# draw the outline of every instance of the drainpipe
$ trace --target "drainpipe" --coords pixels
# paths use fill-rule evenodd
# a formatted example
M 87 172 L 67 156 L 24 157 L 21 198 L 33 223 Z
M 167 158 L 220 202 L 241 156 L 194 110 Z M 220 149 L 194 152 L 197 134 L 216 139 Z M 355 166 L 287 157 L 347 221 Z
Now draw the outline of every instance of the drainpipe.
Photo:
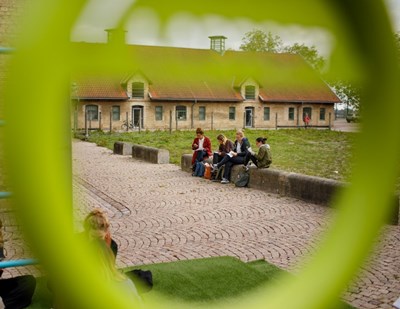
M 197 102 L 197 99 L 195 99 L 194 102 L 191 107 L 191 129 L 194 129 L 194 106 Z

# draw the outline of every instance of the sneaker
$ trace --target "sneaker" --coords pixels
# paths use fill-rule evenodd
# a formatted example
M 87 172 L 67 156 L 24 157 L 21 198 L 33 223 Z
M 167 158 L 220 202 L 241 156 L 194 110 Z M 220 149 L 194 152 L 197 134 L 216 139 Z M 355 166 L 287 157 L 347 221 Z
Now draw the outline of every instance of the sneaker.
M 228 184 L 229 182 L 229 180 L 224 178 L 223 178 L 221 182 L 221 184 Z

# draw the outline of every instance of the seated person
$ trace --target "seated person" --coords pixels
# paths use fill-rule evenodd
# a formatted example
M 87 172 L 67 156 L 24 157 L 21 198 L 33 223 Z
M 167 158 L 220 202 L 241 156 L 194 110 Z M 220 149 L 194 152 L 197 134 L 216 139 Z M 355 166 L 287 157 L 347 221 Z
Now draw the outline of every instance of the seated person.
M 108 218 L 104 211 L 100 209 L 94 209 L 87 215 L 85 219 L 83 224 L 84 228 L 84 232 L 81 234 L 86 236 L 90 240 L 98 237 L 99 233 L 101 234 L 105 233 L 106 244 L 107 243 L 111 249 L 115 257 L 117 256 L 118 246 L 116 242 L 111 238 L 110 225 Z
M 225 135 L 221 134 L 220 133 L 217 137 L 218 142 L 219 144 L 219 148 L 217 152 L 214 152 L 213 157 L 213 164 L 216 164 L 223 160 L 223 159 L 227 154 L 228 153 L 232 151 L 234 146 L 233 145 L 232 141 L 229 140 Z
M 212 155 L 211 146 L 211 142 L 209 138 L 205 136 L 204 137 L 204 132 L 201 128 L 197 128 L 196 133 L 196 137 L 193 142 L 192 145 L 192 150 L 194 150 L 192 161 L 193 170 L 194 172 L 196 162 L 200 162 L 206 159 Z
M 5 309 L 15 309 L 26 308 L 31 304 L 33 295 L 36 287 L 36 279 L 31 275 L 27 275 L 23 276 L 18 276 L 13 278 L 3 279 L 0 280 L 0 297 L 1 297 L 5 307 Z
M 87 215 L 84 221 L 84 227 L 85 231 L 83 234 L 87 236 L 87 238 L 95 251 L 95 255 L 99 259 L 100 263 L 103 267 L 99 270 L 105 280 L 112 282 L 127 293 L 133 301 L 140 302 L 141 299 L 133 282 L 120 271 L 116 268 L 115 261 L 117 250 L 118 249 L 115 242 L 111 239 L 110 224 L 107 215 L 100 209 L 95 209 Z
M 267 143 L 266 145 L 267 138 L 260 137 L 256 139 L 256 145 L 259 149 L 258 154 L 256 154 L 253 152 L 248 152 L 245 158 L 244 164 L 247 171 L 249 167 L 250 160 L 259 168 L 269 168 L 269 167 L 272 162 L 272 156 L 271 154 L 270 147 Z
M 0 279 L 0 296 L 6 309 L 15 309 L 26 308 L 31 304 L 33 295 L 36 287 L 36 280 L 33 276 L 29 275 L 19 276 L 12 278 L 4 279 Z M 1 226 L 2 228 L 2 223 L 0 220 L 0 247 L 1 255 L 0 260 L 4 259 L 3 246 L 3 240 Z M 3 272 L 0 268 L 0 277 Z
M 213 165 L 213 169 L 216 170 L 220 168 L 221 166 L 225 165 L 225 168 L 223 178 L 221 182 L 223 184 L 229 183 L 231 175 L 231 170 L 234 165 L 240 164 L 244 164 L 246 155 L 251 149 L 250 144 L 248 140 L 244 135 L 242 131 L 236 131 L 236 139 L 234 145 L 233 150 L 226 155 L 219 163 Z

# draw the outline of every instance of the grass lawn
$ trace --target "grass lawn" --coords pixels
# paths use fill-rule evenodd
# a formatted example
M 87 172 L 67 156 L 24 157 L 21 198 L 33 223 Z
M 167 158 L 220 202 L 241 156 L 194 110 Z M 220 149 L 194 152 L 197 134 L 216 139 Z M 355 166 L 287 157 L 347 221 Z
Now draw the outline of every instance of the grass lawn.
M 124 271 L 140 268 L 144 270 L 151 270 L 153 274 L 153 281 L 154 285 L 151 291 L 143 295 L 144 299 L 159 295 L 170 298 L 176 301 L 190 302 L 192 304 L 205 304 L 221 300 L 234 301 L 236 297 L 240 297 L 244 293 L 253 290 L 264 283 L 271 282 L 277 279 L 282 270 L 264 261 L 257 261 L 249 263 L 244 263 L 235 258 L 229 257 L 218 257 L 213 258 L 190 260 L 128 268 Z M 39 288 L 35 296 L 33 304 L 29 308 L 34 309 L 49 308 L 48 293 L 45 288 L 45 284 L 44 280 L 39 280 Z M 340 302 L 327 309 L 347 309 L 354 308 L 347 304 Z M 191 308 L 190 304 L 187 304 L 186 308 Z
M 273 158 L 273 162 L 272 167 L 277 169 L 333 179 L 343 181 L 347 180 L 351 171 L 351 166 L 352 150 L 354 146 L 357 133 L 352 133 L 323 130 L 310 129 L 306 130 L 302 129 L 289 129 L 285 130 L 246 130 L 245 134 L 249 139 L 255 151 L 255 139 L 260 136 L 267 137 L 270 145 Z M 195 134 L 194 131 L 175 131 L 171 134 L 167 131 L 145 131 L 141 132 L 115 133 L 112 134 L 100 132 L 91 132 L 89 141 L 113 150 L 114 141 L 125 141 L 169 150 L 171 163 L 179 165 L 180 163 L 182 154 L 188 153 L 192 153 L 191 146 Z M 215 151 L 218 147 L 216 136 L 222 131 L 207 131 L 205 135 L 211 138 L 213 149 Z M 235 137 L 235 131 L 231 130 L 222 132 L 233 141 Z

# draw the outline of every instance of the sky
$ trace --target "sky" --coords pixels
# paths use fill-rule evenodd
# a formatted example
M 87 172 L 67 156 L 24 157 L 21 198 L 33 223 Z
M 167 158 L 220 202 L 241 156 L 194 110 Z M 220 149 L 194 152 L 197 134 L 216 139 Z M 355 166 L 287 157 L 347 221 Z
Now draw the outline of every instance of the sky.
M 329 55 L 333 39 L 330 33 L 324 29 L 300 26 L 295 24 L 283 26 L 274 22 L 266 21 L 262 23 L 255 23 L 245 18 L 232 20 L 219 16 L 198 17 L 182 13 L 171 20 L 165 29 L 161 29 L 157 16 L 151 10 L 142 10 L 135 13 L 126 27 L 127 33 L 127 43 L 132 44 L 185 47 L 192 48 L 209 48 L 209 35 L 223 35 L 227 37 L 226 48 L 238 50 L 245 33 L 257 28 L 280 36 L 286 46 L 296 42 L 315 46 L 324 57 Z M 113 28 L 121 15 L 134 0 L 91 0 L 79 19 L 71 35 L 72 41 L 99 42 L 106 42 L 107 37 L 104 29 Z M 400 31 L 400 0 L 385 0 L 395 31 Z

